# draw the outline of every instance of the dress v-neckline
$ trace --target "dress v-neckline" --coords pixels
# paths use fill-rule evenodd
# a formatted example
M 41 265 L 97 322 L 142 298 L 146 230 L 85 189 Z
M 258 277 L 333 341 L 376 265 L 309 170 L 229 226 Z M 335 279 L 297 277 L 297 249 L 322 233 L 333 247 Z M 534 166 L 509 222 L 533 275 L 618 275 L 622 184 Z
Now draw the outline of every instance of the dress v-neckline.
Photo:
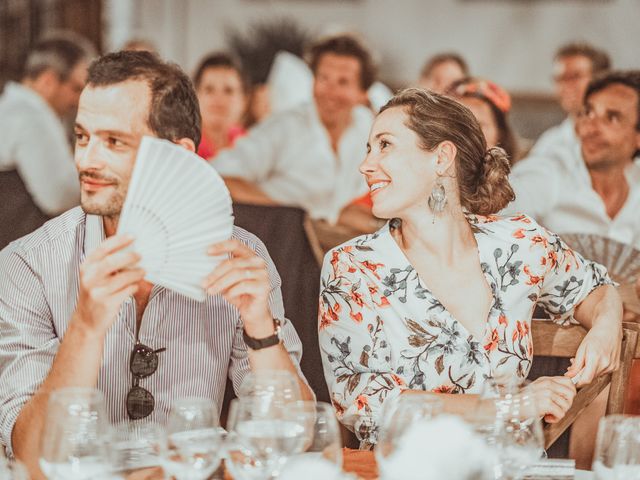
M 491 302 L 485 320 L 482 331 L 481 339 L 454 316 L 446 305 L 438 299 L 425 281 L 421 277 L 417 269 L 413 266 L 400 246 L 396 241 L 391 232 L 391 222 L 388 222 L 383 228 L 382 237 L 392 244 L 394 249 L 397 253 L 398 258 L 412 268 L 415 273 L 419 286 L 425 290 L 433 300 L 433 302 L 441 306 L 447 317 L 454 323 L 458 325 L 471 337 L 482 345 L 491 329 L 491 319 L 493 316 L 495 308 L 499 301 L 497 297 L 498 291 L 496 279 L 493 277 L 489 263 L 484 260 L 480 247 L 479 236 L 483 234 L 481 230 L 473 229 L 474 225 L 470 223 L 476 244 L 477 257 L 487 286 L 491 296 Z M 486 268 L 482 267 L 486 264 Z M 497 286 L 494 289 L 493 285 Z

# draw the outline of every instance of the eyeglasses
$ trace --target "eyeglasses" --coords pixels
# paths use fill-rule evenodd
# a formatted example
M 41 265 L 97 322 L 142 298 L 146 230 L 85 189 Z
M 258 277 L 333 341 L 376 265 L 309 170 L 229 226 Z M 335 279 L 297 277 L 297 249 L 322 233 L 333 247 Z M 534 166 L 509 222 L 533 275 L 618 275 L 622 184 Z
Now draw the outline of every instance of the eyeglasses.
M 157 371 L 158 364 L 158 353 L 167 350 L 163 348 L 155 350 L 138 342 L 135 345 L 130 357 L 130 370 L 133 376 L 133 384 L 127 395 L 126 402 L 127 412 L 130 418 L 134 420 L 144 418 L 151 414 L 154 409 L 155 404 L 155 400 L 152 394 L 147 390 L 139 386 L 139 381 L 144 378 L 148 377 Z

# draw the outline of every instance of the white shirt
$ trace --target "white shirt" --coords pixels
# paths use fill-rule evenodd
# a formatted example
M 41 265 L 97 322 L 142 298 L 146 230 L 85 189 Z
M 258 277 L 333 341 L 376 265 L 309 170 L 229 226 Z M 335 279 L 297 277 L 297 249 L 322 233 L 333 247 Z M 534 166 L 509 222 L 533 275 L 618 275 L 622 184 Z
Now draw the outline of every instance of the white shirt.
M 547 228 L 559 234 L 574 233 L 584 233 L 601 235 L 640 248 L 640 168 L 639 162 L 631 163 L 626 169 L 625 174 L 629 187 L 628 197 L 623 207 L 612 220 L 607 214 L 605 204 L 597 192 L 593 189 L 590 176 L 582 158 L 579 147 L 570 149 L 557 148 L 552 155 L 541 157 L 530 157 L 516 164 L 510 177 L 510 181 L 516 195 L 516 200 L 505 209 L 505 213 L 524 212 L 530 215 Z
M 352 123 L 340 138 L 337 157 L 331 146 L 329 135 L 319 119 L 315 106 L 312 102 L 272 116 L 251 130 L 248 135 L 238 140 L 233 148 L 219 153 L 212 165 L 223 176 L 241 178 L 254 183 L 266 194 L 279 203 L 301 207 L 314 218 L 321 218 L 333 222 L 338 218 L 340 210 L 347 204 L 367 191 L 367 186 L 358 168 L 366 153 L 366 143 L 374 116 L 367 108 L 358 106 L 352 110 Z
M 570 150 L 575 148 L 581 144 L 575 130 L 575 123 L 571 117 L 567 117 L 562 123 L 547 130 L 540 136 L 530 151 L 529 155 L 543 155 L 552 154 L 558 148 L 565 148 Z
M 16 83 L 9 83 L 0 97 L 0 171 L 17 170 L 28 191 L 36 204 L 45 214 L 56 215 L 78 204 L 79 200 L 79 181 L 63 126 L 60 120 L 52 109 L 41 96 L 31 89 Z

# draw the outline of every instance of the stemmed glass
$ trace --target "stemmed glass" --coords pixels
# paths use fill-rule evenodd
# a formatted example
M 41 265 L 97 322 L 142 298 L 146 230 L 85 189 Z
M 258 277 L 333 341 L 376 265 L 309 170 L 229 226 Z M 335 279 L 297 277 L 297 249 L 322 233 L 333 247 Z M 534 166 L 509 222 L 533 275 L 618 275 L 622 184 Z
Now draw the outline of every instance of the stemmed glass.
M 325 402 L 300 401 L 289 406 L 293 418 L 304 427 L 304 439 L 301 445 L 301 452 L 288 458 L 279 477 L 282 480 L 296 480 L 312 474 L 314 478 L 321 478 L 325 480 L 334 480 L 342 477 L 342 451 L 340 431 L 333 407 Z
M 110 469 L 107 447 L 110 431 L 110 427 L 106 416 L 102 394 L 97 389 L 76 387 L 60 389 L 52 392 L 48 403 L 46 419 L 41 440 L 40 459 L 40 467 L 45 475 L 52 480 L 78 480 L 108 478 Z
M 167 442 L 164 457 L 163 465 L 167 474 L 173 476 L 178 480 L 203 480 L 208 478 L 216 471 L 220 464 L 223 439 L 223 430 L 219 427 L 217 406 L 213 400 L 205 398 L 184 398 L 175 401 L 172 407 L 167 427 Z
M 271 370 L 258 370 L 260 371 L 251 372 L 246 375 L 239 389 L 238 394 L 240 398 L 257 396 L 270 397 L 272 402 L 283 404 L 298 401 L 302 398 L 297 378 L 287 371 Z
M 435 397 L 418 394 L 407 394 L 386 401 L 383 408 L 379 422 L 378 440 L 375 452 L 376 459 L 381 473 L 381 478 L 397 478 L 402 476 L 402 465 L 398 464 L 396 453 L 402 448 L 404 437 L 411 427 L 422 421 L 427 421 L 442 413 L 443 409 L 443 404 L 441 400 Z
M 284 405 L 270 397 L 258 395 L 235 399 L 231 403 L 228 422 L 227 453 L 226 465 L 236 480 L 264 480 L 277 477 L 287 457 L 303 451 L 306 445 L 304 420 L 299 419 L 290 405 Z
M 109 446 L 110 458 L 114 473 L 126 479 L 129 474 L 143 470 L 149 474 L 153 473 L 153 479 L 165 478 L 161 470 L 162 460 L 161 456 L 166 446 L 165 432 L 159 424 L 151 423 L 130 422 L 126 421 L 115 426 Z
M 499 397 L 495 400 L 496 416 L 493 431 L 489 433 L 489 443 L 495 447 L 498 457 L 498 462 L 494 471 L 495 478 L 518 478 L 523 475 L 526 469 L 544 456 L 544 439 L 542 426 L 533 397 L 528 394 L 526 390 L 512 384 L 498 389 Z
M 640 479 L 640 417 L 624 415 L 610 415 L 600 419 L 592 468 L 597 480 L 633 480 Z

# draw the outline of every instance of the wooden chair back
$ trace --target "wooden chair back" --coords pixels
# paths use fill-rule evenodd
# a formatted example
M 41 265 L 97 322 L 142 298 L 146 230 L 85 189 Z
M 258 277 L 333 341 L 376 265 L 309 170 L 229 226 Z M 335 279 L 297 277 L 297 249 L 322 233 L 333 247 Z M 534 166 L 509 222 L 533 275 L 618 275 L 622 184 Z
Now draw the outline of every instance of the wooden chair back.
M 623 326 L 623 333 L 620 368 L 613 373 L 601 375 L 590 384 L 580 389 L 575 398 L 572 406 L 562 420 L 557 423 L 546 425 L 544 429 L 545 441 L 545 448 L 551 446 L 558 438 L 575 420 L 585 407 L 593 401 L 606 387 L 610 385 L 606 414 L 623 413 L 626 390 L 630 369 L 634 358 L 640 358 L 640 347 L 638 340 L 640 329 L 640 324 L 626 323 Z M 574 357 L 581 342 L 587 331 L 581 326 L 575 325 L 562 327 L 548 320 L 533 319 L 532 324 L 533 347 L 535 355 L 566 358 Z

